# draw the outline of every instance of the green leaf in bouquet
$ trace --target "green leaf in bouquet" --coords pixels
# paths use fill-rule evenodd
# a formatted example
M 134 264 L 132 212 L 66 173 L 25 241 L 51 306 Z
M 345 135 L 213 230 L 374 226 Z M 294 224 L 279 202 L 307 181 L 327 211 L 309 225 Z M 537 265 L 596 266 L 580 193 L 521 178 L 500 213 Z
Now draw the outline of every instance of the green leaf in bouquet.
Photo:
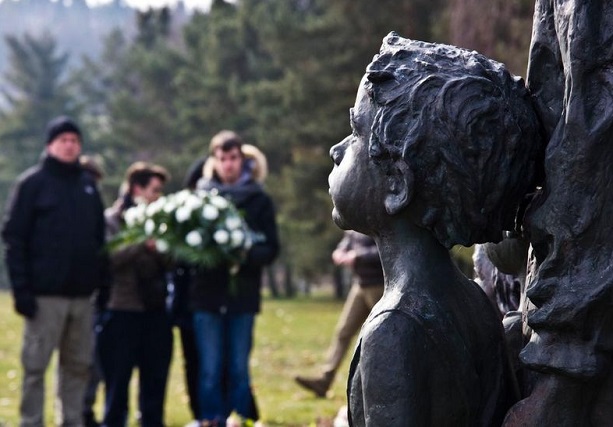
M 137 244 L 141 243 L 145 241 L 149 238 L 141 227 L 134 227 L 132 228 L 123 228 L 120 232 L 115 235 L 106 243 L 105 247 L 108 252 L 113 252 L 123 248 L 128 245 Z
M 195 248 L 185 245 L 175 245 L 171 247 L 171 253 L 173 257 L 194 265 L 209 268 L 216 268 L 224 262 L 224 257 L 217 251 L 204 248 Z

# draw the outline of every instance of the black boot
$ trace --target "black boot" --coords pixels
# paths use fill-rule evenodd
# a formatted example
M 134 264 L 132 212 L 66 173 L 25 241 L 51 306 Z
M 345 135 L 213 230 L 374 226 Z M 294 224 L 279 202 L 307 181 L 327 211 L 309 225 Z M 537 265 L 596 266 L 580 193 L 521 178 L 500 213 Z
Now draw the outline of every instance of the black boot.
M 322 375 L 317 377 L 308 377 L 296 376 L 295 381 L 301 386 L 306 389 L 315 393 L 317 397 L 325 398 L 328 390 L 331 386 L 334 375 L 333 373 L 326 373 Z

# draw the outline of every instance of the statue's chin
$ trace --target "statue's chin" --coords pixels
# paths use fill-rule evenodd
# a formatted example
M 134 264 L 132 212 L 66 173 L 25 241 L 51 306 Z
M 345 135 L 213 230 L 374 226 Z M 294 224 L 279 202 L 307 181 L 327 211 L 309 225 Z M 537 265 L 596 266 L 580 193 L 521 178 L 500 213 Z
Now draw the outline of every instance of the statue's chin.
M 351 228 L 337 210 L 335 206 L 332 211 L 332 218 L 334 223 L 340 228 L 344 230 L 350 230 Z

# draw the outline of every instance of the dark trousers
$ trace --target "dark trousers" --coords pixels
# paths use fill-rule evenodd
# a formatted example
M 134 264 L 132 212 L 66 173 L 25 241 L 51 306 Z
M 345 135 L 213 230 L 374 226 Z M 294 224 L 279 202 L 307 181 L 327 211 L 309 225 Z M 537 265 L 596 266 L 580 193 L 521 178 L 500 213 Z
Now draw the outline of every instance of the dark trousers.
M 194 419 L 198 419 L 199 410 L 198 409 L 198 380 L 199 376 L 198 361 L 198 354 L 193 326 L 192 321 L 189 322 L 181 323 L 179 327 L 182 346 L 184 361 L 185 383 L 186 382 L 190 408 Z
M 169 318 L 164 311 L 154 312 L 133 312 L 109 311 L 104 314 L 97 336 L 97 349 L 105 384 L 106 394 L 103 426 L 108 427 L 124 427 L 127 422 L 130 378 L 134 368 L 139 368 L 139 407 L 141 414 L 141 426 L 146 427 L 162 427 L 165 392 L 172 350 L 172 331 Z
M 97 311 L 94 315 L 94 329 L 93 334 L 94 334 L 92 354 L 92 363 L 89 374 L 90 376 L 84 396 L 83 407 L 83 416 L 86 427 L 95 421 L 94 406 L 96 398 L 98 387 L 102 382 L 102 373 L 99 360 L 96 349 L 96 342 L 95 329 L 100 323 L 102 313 Z

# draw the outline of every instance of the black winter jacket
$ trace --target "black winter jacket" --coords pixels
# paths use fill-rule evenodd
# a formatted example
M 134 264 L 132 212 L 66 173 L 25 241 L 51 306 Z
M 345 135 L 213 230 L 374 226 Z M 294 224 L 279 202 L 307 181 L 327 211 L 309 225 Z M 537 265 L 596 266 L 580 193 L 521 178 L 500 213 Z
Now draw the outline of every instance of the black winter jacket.
M 232 285 L 228 268 L 202 269 L 194 269 L 190 292 L 190 309 L 197 310 L 224 313 L 256 313 L 260 311 L 261 299 L 261 283 L 262 267 L 273 262 L 279 251 L 279 246 L 274 207 L 271 199 L 263 190 L 260 184 L 250 180 L 246 182 L 231 186 L 223 185 L 218 181 L 214 179 L 207 181 L 201 181 L 197 187 L 207 190 L 217 189 L 221 195 L 233 202 L 238 209 L 245 215 L 245 219 L 250 229 L 265 236 L 265 241 L 256 244 L 250 249 L 246 260 L 241 264 L 239 272 L 233 279 Z
M 8 200 L 2 234 L 6 247 L 6 261 L 13 291 L 35 295 L 76 297 L 87 297 L 107 276 L 107 267 L 103 253 L 104 229 L 103 205 L 94 180 L 76 164 L 65 164 L 48 155 L 37 165 L 24 172 L 18 179 Z

